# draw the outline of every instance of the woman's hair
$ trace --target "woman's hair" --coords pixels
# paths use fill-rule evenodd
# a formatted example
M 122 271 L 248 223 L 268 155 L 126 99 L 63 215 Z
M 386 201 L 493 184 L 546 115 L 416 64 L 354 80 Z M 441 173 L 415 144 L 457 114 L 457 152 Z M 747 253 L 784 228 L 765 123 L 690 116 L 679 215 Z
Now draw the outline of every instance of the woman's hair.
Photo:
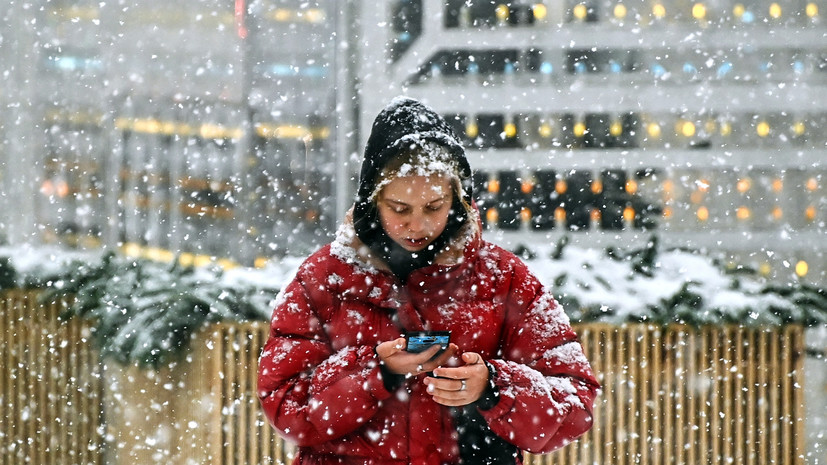
M 449 178 L 454 198 L 459 200 L 466 212 L 472 208 L 466 202 L 459 171 L 459 167 L 455 158 L 447 148 L 437 143 L 429 141 L 420 141 L 410 145 L 403 149 L 378 172 L 374 181 L 375 188 L 371 195 L 370 200 L 375 202 L 382 189 L 394 179 L 409 176 L 441 176 Z

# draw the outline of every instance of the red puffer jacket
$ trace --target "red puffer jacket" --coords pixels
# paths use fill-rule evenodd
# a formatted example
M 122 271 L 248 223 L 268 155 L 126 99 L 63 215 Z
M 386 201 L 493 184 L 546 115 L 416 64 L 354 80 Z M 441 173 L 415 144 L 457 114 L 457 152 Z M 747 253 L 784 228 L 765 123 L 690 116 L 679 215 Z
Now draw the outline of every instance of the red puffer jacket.
M 374 349 L 377 344 L 397 338 L 407 330 L 449 330 L 460 351 L 478 352 L 496 368 L 495 383 L 501 393 L 494 408 L 480 411 L 493 432 L 519 448 L 534 453 L 545 453 L 566 445 L 591 427 L 593 402 L 599 386 L 562 309 L 521 260 L 508 251 L 481 240 L 478 224 L 453 256 L 440 257 L 435 265 L 414 271 L 404 286 L 363 248 L 348 223 L 340 229 L 337 239 L 307 258 L 294 279 L 279 295 L 272 319 L 270 336 L 261 354 L 259 372 L 259 396 L 266 415 L 283 436 L 301 447 L 296 464 L 454 464 L 459 460 L 456 430 L 448 408 L 433 402 L 422 381 L 425 374 L 407 379 L 395 393 L 386 391 Z

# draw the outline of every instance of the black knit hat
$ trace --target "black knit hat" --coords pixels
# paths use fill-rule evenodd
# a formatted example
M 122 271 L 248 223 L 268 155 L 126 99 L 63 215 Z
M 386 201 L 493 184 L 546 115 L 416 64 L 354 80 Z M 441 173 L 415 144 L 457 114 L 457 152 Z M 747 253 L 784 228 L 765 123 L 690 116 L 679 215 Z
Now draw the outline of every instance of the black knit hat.
M 372 251 L 384 259 L 396 276 L 405 281 L 412 271 L 432 263 L 438 253 L 446 247 L 468 218 L 468 213 L 463 205 L 470 205 L 472 196 L 471 169 L 466 157 L 464 149 L 455 133 L 445 120 L 433 110 L 416 100 L 405 97 L 397 97 L 381 111 L 374 121 L 364 154 L 353 217 L 356 234 Z M 448 221 L 443 232 L 427 249 L 413 253 L 406 250 L 394 242 L 381 227 L 373 194 L 376 190 L 379 173 L 401 153 L 414 147 L 424 148 L 429 143 L 435 143 L 445 150 L 456 164 L 462 188 L 463 200 L 455 195 Z

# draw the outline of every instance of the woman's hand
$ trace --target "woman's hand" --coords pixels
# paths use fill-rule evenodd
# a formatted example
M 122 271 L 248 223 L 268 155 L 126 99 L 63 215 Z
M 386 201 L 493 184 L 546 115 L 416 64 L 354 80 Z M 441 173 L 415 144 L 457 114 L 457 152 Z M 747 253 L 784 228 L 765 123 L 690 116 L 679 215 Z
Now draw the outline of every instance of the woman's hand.
M 478 353 L 467 352 L 462 355 L 462 359 L 465 365 L 458 367 L 440 367 L 433 370 L 434 377 L 427 377 L 424 381 L 434 401 L 445 406 L 463 406 L 474 402 L 481 397 L 488 385 L 489 371 L 482 358 Z
M 376 346 L 376 352 L 381 361 L 390 372 L 407 376 L 415 376 L 422 373 L 431 371 L 445 363 L 457 352 L 458 348 L 455 344 L 451 343 L 444 352 L 435 357 L 435 356 L 440 349 L 440 345 L 435 345 L 422 352 L 414 353 L 406 351 L 406 339 L 404 337 L 391 341 L 383 342 Z

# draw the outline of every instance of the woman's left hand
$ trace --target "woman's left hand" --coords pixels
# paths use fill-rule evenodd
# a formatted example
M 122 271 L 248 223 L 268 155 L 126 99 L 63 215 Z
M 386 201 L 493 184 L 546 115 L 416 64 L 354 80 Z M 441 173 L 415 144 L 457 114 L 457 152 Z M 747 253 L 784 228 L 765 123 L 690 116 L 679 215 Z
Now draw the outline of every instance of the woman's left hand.
M 426 377 L 424 381 L 434 401 L 445 406 L 463 406 L 474 402 L 480 398 L 487 387 L 488 383 L 489 371 L 482 358 L 478 353 L 466 352 L 461 356 L 465 365 L 457 367 L 440 367 L 433 370 L 434 377 Z

